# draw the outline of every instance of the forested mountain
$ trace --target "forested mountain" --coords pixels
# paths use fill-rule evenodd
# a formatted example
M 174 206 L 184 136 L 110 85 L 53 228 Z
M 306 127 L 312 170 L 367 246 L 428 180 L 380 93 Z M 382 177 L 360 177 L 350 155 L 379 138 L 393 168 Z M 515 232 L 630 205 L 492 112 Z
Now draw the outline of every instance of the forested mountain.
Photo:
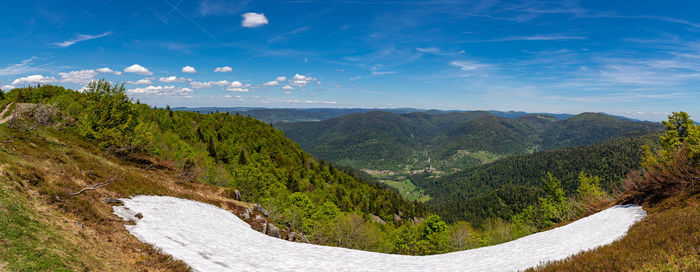
M 428 110 L 412 108 L 390 108 L 382 109 L 360 108 L 272 108 L 250 107 L 198 107 L 194 108 L 182 107 L 175 107 L 171 110 L 178 111 L 190 111 L 202 113 L 223 113 L 227 112 L 233 114 L 238 113 L 242 115 L 247 115 L 267 123 L 280 123 L 310 121 L 318 121 L 330 119 L 350 114 L 371 112 L 372 111 L 382 111 L 400 114 L 418 112 L 438 115 L 443 114 L 472 112 L 465 110 Z M 550 113 L 531 113 L 519 111 L 501 111 L 491 110 L 487 112 L 500 117 L 507 118 L 516 118 L 528 115 L 544 115 L 551 116 L 559 120 L 565 119 L 573 116 L 572 114 Z M 639 121 L 621 116 L 614 116 L 624 120 Z
M 353 108 L 260 108 L 238 107 L 200 107 L 194 108 L 178 107 L 171 109 L 175 111 L 190 111 L 202 113 L 226 113 L 247 115 L 267 123 L 278 123 L 325 120 L 356 113 L 364 113 L 372 111 L 376 111 L 379 109 Z M 399 114 L 422 111 L 422 110 L 410 108 L 396 108 L 392 109 L 382 109 L 381 111 L 391 112 Z
M 305 152 L 282 132 L 265 123 L 250 117 L 226 113 L 205 114 L 167 109 L 154 109 L 144 104 L 130 102 L 123 90 L 100 81 L 90 92 L 78 92 L 51 85 L 15 89 L 6 94 L 6 101 L 14 103 L 13 107 L 22 107 L 28 103 L 55 105 L 59 110 L 77 121 L 79 125 L 64 128 L 93 141 L 108 150 L 121 154 L 150 153 L 173 162 L 176 167 L 183 169 L 182 180 L 195 181 L 239 189 L 244 200 L 283 207 L 289 206 L 289 196 L 297 192 L 305 194 L 316 206 L 330 203 L 341 211 L 357 211 L 374 214 L 387 219 L 393 218 L 393 213 L 408 216 L 419 216 L 425 213 L 424 209 L 405 200 L 391 190 L 372 181 L 362 179 L 351 173 L 335 168 L 329 163 L 317 159 Z
M 428 165 L 427 160 L 430 156 L 438 170 L 450 171 L 454 168 L 463 169 L 510 155 L 560 148 L 593 144 L 617 137 L 641 135 L 660 130 L 659 124 L 647 122 L 636 122 L 598 113 L 584 113 L 562 120 L 546 115 L 523 115 L 511 114 L 517 118 L 506 118 L 484 111 L 443 113 L 430 111 L 399 114 L 384 112 L 373 112 L 353 114 L 318 122 L 304 122 L 277 124 L 278 128 L 284 130 L 287 136 L 300 143 L 302 147 L 321 158 L 359 168 L 382 170 L 422 169 Z
M 564 147 L 588 145 L 600 142 L 607 139 L 623 136 L 637 136 L 660 131 L 661 126 L 657 123 L 643 122 L 631 122 L 607 115 L 591 113 L 583 113 L 567 119 L 553 123 L 545 128 L 539 135 L 537 143 L 540 150 L 547 150 Z
M 653 143 L 658 136 L 656 133 L 644 136 L 619 139 L 594 145 L 575 147 L 512 156 L 490 163 L 439 177 L 423 173 L 410 176 L 411 181 L 431 195 L 432 199 L 426 203 L 432 211 L 436 212 L 448 220 L 466 220 L 477 224 L 490 217 L 508 218 L 537 201 L 543 192 L 539 189 L 542 185 L 542 180 L 550 173 L 560 179 L 565 192 L 570 195 L 577 190 L 579 173 L 584 172 L 601 178 L 601 187 L 609 191 L 621 181 L 630 171 L 638 168 L 642 157 L 642 145 Z

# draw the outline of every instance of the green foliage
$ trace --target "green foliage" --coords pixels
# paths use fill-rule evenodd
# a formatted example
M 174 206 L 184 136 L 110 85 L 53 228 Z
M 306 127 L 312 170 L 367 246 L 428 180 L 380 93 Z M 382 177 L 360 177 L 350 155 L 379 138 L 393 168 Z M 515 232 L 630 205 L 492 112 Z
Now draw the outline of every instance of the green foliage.
M 665 130 L 664 134 L 660 137 L 661 145 L 658 150 L 654 150 L 649 146 L 643 146 L 644 155 L 642 165 L 646 168 L 670 167 L 670 163 L 673 161 L 672 156 L 676 151 L 683 150 L 687 152 L 686 156 L 693 163 L 700 163 L 700 126 L 695 123 L 686 112 L 673 112 L 673 114 L 668 116 L 668 121 L 661 121 L 664 125 Z
M 424 188 L 431 198 L 426 204 L 448 222 L 459 220 L 466 220 L 479 227 L 487 217 L 496 217 L 507 219 L 531 205 L 536 204 L 543 193 L 540 187 L 543 179 L 547 177 L 549 172 L 559 179 L 566 195 L 573 195 L 579 186 L 578 176 L 581 171 L 601 178 L 600 188 L 607 191 L 620 183 L 630 170 L 638 169 L 642 154 L 641 146 L 653 142 L 655 135 L 641 137 L 627 138 L 590 146 L 561 149 L 514 156 L 438 178 L 431 178 L 422 174 L 408 177 L 417 185 Z
M 668 121 L 661 121 L 665 128 L 665 132 L 663 136 L 661 136 L 661 142 L 664 148 L 678 148 L 687 141 L 696 128 L 697 127 L 694 122 L 689 116 L 686 112 L 680 111 L 682 112 L 673 112 L 673 114 L 668 116 Z
M 594 144 L 618 137 L 626 137 L 637 136 L 659 131 L 659 124 L 644 122 L 636 122 L 621 120 L 615 117 L 596 113 L 585 113 L 563 120 L 541 115 L 527 115 L 516 118 L 502 118 L 487 112 L 441 113 L 412 113 L 400 114 L 377 111 L 347 115 L 332 119 L 315 122 L 281 123 L 276 125 L 309 152 L 324 159 L 358 168 L 381 169 L 400 171 L 408 166 L 411 170 L 426 168 L 428 156 L 433 159 L 433 166 L 440 170 L 451 172 L 453 168 L 463 169 L 490 162 L 471 155 L 482 152 L 496 158 L 509 155 L 561 148 Z
M 560 180 L 553 176 L 551 172 L 547 172 L 546 178 L 543 178 L 543 189 L 547 198 L 554 202 L 564 202 L 565 193 L 562 187 Z
M 422 205 L 406 201 L 393 191 L 378 184 L 370 177 L 346 168 L 340 168 L 314 158 L 289 139 L 280 131 L 267 124 L 249 117 L 224 113 L 202 114 L 152 108 L 144 104 L 133 104 L 126 95 L 123 85 L 112 85 L 105 81 L 90 83 L 85 92 L 77 92 L 50 85 L 16 89 L 7 94 L 10 101 L 53 104 L 62 112 L 76 119 L 66 130 L 91 140 L 106 149 L 121 152 L 148 152 L 170 162 L 194 181 L 203 182 L 240 190 L 242 198 L 247 201 L 260 203 L 271 211 L 278 222 L 291 222 L 294 230 L 326 244 L 345 244 L 339 240 L 338 226 L 356 225 L 368 233 L 354 235 L 354 246 L 378 250 L 389 250 L 388 239 L 378 239 L 394 235 L 377 228 L 361 215 L 374 214 L 388 220 L 392 219 L 394 214 L 407 218 L 424 216 L 427 212 Z
M 585 174 L 585 172 L 581 171 L 578 176 L 579 186 L 576 192 L 578 197 L 584 199 L 588 198 L 593 199 L 601 199 L 607 196 L 606 192 L 600 188 L 600 181 L 601 181 L 600 177 Z
M 123 84 L 113 86 L 108 82 L 104 80 L 94 81 L 88 84 L 84 92 L 84 98 L 82 102 L 84 108 L 79 116 L 80 124 L 79 133 L 83 136 L 96 141 L 103 147 L 120 149 L 121 152 L 130 152 L 133 150 L 147 150 L 151 143 L 147 140 L 152 138 L 152 136 L 146 135 L 139 135 L 136 133 L 147 134 L 151 133 L 145 126 L 141 126 L 138 130 L 136 129 L 139 124 L 136 114 L 132 106 L 131 100 L 127 95 Z

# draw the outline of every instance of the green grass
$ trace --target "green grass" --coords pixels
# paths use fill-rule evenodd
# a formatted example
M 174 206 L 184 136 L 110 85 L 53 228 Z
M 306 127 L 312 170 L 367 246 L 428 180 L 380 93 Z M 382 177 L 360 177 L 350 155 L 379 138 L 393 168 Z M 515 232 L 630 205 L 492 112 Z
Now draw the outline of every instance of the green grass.
M 391 180 L 383 180 L 382 182 L 387 185 L 398 190 L 400 195 L 406 199 L 410 201 L 415 201 L 424 202 L 430 200 L 430 196 L 423 194 L 425 193 L 408 179 L 402 179 L 401 181 Z
M 80 250 L 72 245 L 58 234 L 49 226 L 37 220 L 37 215 L 28 206 L 28 200 L 23 196 L 6 190 L 8 180 L 3 177 L 0 181 L 0 262 L 6 263 L 4 269 L 11 271 L 74 271 L 87 269 L 77 258 L 80 254 Z

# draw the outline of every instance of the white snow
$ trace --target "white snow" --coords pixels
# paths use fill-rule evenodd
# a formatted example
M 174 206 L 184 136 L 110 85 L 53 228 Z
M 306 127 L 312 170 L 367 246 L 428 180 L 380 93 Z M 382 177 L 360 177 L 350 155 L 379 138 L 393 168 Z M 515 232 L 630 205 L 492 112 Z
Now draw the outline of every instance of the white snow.
M 405 256 L 291 242 L 267 236 L 254 230 L 246 223 L 230 212 L 209 204 L 166 196 L 138 196 L 130 199 L 122 199 L 124 206 L 114 206 L 114 213 L 124 219 L 134 221 L 136 225 L 126 225 L 127 230 L 141 241 L 152 245 L 177 259 L 182 260 L 196 271 L 413 271 L 513 271 L 526 269 L 547 261 L 560 260 L 579 252 L 608 244 L 625 235 L 629 227 L 647 215 L 642 208 L 634 205 L 615 206 L 564 226 L 524 237 L 507 243 L 464 251 L 428 256 Z M 135 213 L 142 213 L 142 219 L 135 218 Z

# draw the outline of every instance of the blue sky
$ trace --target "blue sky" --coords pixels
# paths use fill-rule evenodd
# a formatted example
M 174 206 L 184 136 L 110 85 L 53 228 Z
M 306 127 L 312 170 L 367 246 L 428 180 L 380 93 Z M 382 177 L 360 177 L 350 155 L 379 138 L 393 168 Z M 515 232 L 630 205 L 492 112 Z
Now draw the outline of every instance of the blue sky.
M 483 109 L 578 113 L 587 111 L 612 113 L 640 119 L 661 120 L 670 112 L 684 110 L 700 120 L 700 1 L 622 1 L 311 1 L 301 0 L 279 1 L 156 0 L 150 1 L 9 1 L 0 2 L 0 88 L 4 90 L 36 83 L 51 83 L 79 89 L 92 79 L 105 78 L 113 82 L 125 82 L 131 96 L 149 104 L 160 106 L 210 106 L 423 108 L 473 110 Z

